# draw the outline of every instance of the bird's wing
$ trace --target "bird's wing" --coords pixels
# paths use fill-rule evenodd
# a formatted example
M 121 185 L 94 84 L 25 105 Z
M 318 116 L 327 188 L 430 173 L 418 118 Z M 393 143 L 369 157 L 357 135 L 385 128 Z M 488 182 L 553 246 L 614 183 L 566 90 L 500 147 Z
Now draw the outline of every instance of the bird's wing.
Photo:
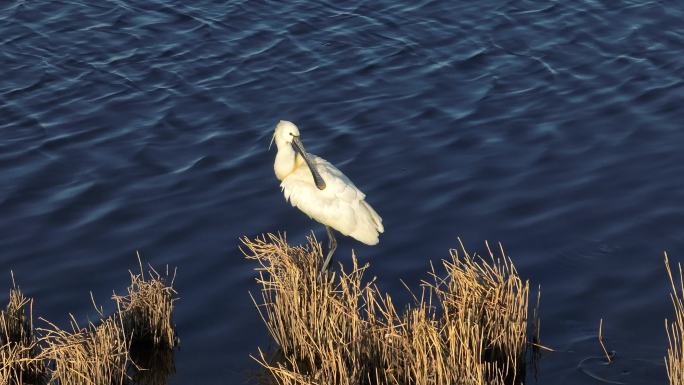
M 330 192 L 334 194 L 339 199 L 351 202 L 365 199 L 365 194 L 355 186 L 353 182 L 337 168 L 326 160 L 317 156 L 314 156 L 316 165 L 322 177 L 327 184 L 329 179 L 333 187 Z
M 316 221 L 332 227 L 348 236 L 356 228 L 359 209 L 365 197 L 364 193 L 359 190 L 341 171 L 325 160 L 316 156 L 312 156 L 314 162 L 326 185 L 325 190 L 319 190 L 315 185 L 310 171 L 304 163 L 281 182 L 281 187 L 286 198 L 293 206 L 298 208 Z

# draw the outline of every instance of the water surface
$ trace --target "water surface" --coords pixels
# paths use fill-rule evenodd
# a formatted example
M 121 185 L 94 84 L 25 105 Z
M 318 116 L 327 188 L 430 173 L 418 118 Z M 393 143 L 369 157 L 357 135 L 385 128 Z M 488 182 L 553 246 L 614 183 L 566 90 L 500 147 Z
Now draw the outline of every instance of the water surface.
M 385 290 L 408 301 L 399 279 L 415 285 L 425 276 L 430 262 L 447 256 L 459 236 L 474 250 L 482 250 L 482 240 L 502 241 L 523 276 L 542 288 L 542 342 L 559 350 L 541 360 L 538 384 L 596 384 L 588 372 L 630 384 L 665 383 L 663 318 L 671 316 L 661 252 L 669 249 L 674 260 L 684 259 L 684 129 L 684 55 L 684 3 L 660 1 L 506 1 L 334 2 L 75 0 L 36 1 L 12 0 L 0 4 L 0 281 L 9 288 L 11 268 L 25 292 L 36 299 L 33 312 L 64 325 L 69 311 L 84 319 L 94 314 L 88 293 L 107 306 L 112 290 L 125 290 L 128 269 L 136 267 L 136 250 L 154 266 L 177 265 L 180 297 L 175 317 L 182 342 L 171 383 L 237 383 L 248 380 L 256 367 L 249 355 L 270 342 L 247 293 L 255 290 L 253 267 L 238 251 L 238 236 L 285 230 L 291 242 L 301 242 L 312 229 L 324 237 L 324 229 L 285 203 L 272 170 L 274 152 L 266 150 L 274 124 L 282 118 L 299 124 L 306 147 L 337 165 L 361 188 L 384 219 L 386 231 L 379 246 L 367 247 L 348 239 L 342 240 L 337 259 L 347 263 L 353 247 Z M 607 368 L 591 357 L 601 355 L 596 332 L 601 317 L 610 348 L 617 351 L 617 364 Z

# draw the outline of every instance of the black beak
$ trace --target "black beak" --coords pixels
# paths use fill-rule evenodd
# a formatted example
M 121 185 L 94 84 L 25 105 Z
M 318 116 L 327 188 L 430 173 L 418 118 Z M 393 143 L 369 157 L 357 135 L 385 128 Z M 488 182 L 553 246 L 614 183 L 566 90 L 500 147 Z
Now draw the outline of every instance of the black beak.
M 292 145 L 296 152 L 297 152 L 302 156 L 306 163 L 313 177 L 314 181 L 316 185 L 319 190 L 323 190 L 326 188 L 326 184 L 316 168 L 316 167 L 309 155 L 305 150 L 298 136 L 293 136 Z

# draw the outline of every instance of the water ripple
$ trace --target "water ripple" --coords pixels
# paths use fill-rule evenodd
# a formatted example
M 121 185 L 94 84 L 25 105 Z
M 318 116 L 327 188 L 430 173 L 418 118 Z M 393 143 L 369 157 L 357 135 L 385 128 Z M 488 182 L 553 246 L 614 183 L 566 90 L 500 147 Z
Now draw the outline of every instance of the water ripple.
M 373 267 L 389 291 L 404 291 L 399 281 L 419 282 L 429 259 L 442 257 L 460 234 L 470 245 L 484 239 L 503 240 L 524 275 L 544 287 L 545 340 L 581 349 L 597 318 L 605 318 L 615 341 L 629 341 L 629 382 L 664 381 L 664 375 L 638 369 L 639 362 L 659 360 L 664 343 L 660 316 L 649 320 L 641 314 L 665 314 L 667 306 L 659 259 L 662 249 L 684 250 L 682 200 L 684 92 L 682 48 L 684 7 L 678 4 L 636 0 L 613 4 L 588 0 L 542 4 L 533 1 L 453 2 L 426 0 L 403 5 L 395 2 L 215 2 L 113 1 L 98 3 L 79 0 L 36 2 L 13 0 L 0 5 L 0 150 L 1 272 L 13 269 L 22 287 L 38 295 L 36 312 L 58 322 L 66 310 L 80 315 L 90 312 L 89 289 L 102 299 L 123 286 L 137 249 L 155 264 L 179 264 L 179 301 L 177 320 L 184 344 L 172 383 L 215 382 L 243 376 L 251 364 L 248 357 L 265 338 L 246 292 L 254 288 L 249 264 L 239 256 L 237 236 L 286 229 L 292 241 L 302 240 L 314 224 L 283 201 L 272 171 L 273 152 L 266 151 L 274 123 L 283 118 L 299 123 L 308 149 L 331 160 L 353 179 L 384 218 L 387 231 L 374 249 L 344 239 L 339 258 L 354 250 Z M 569 360 L 552 358 L 542 362 L 539 382 L 591 383 L 592 379 L 576 375 L 580 357 L 568 353 Z

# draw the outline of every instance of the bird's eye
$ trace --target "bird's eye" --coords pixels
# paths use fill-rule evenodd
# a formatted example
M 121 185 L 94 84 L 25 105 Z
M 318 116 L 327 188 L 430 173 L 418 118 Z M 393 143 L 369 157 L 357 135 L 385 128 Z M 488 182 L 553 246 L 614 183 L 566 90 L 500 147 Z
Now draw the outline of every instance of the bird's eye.
M 294 134 L 290 132 L 289 134 L 293 137 L 296 136 Z

